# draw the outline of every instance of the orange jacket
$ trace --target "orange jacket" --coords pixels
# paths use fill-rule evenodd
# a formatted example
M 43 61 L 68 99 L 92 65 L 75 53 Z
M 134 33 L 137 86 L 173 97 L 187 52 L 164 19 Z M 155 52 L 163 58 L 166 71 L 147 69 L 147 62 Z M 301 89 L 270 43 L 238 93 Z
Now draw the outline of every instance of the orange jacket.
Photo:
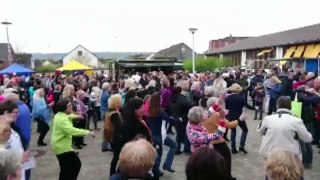
M 220 119 L 219 114 L 217 113 L 212 114 L 209 118 L 204 121 L 204 126 L 210 134 L 211 133 L 215 133 L 217 132 Z M 238 121 L 229 121 L 225 119 L 224 118 L 225 123 L 225 127 L 228 128 L 232 129 L 237 127 L 238 123 Z M 225 141 L 223 137 L 222 136 L 219 140 L 215 140 L 211 143 L 216 144 L 223 143 Z

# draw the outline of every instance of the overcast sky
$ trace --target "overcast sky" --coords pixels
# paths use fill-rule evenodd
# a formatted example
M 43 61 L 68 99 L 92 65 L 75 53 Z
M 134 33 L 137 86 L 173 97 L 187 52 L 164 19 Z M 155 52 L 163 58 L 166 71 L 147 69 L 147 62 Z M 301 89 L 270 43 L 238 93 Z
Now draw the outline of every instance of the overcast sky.
M 6 19 L 13 23 L 9 28 L 10 40 L 15 49 L 26 52 L 40 52 L 44 53 L 61 52 L 67 52 L 73 49 L 79 43 L 93 52 L 104 51 L 135 51 L 154 52 L 178 43 L 183 42 L 192 47 L 192 36 L 187 28 L 194 27 L 199 29 L 195 34 L 195 50 L 200 53 L 208 49 L 209 40 L 221 38 L 231 35 L 236 36 L 255 36 L 313 24 L 320 23 L 320 0 L 270 0 L 266 1 L 258 0 L 0 0 L 0 22 Z M 0 42 L 6 42 L 5 26 L 0 26 Z

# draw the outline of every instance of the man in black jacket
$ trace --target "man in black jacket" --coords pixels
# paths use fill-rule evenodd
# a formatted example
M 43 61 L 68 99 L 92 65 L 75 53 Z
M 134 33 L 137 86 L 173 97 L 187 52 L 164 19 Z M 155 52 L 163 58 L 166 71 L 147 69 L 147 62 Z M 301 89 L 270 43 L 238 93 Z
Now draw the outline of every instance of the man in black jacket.
M 282 94 L 280 95 L 287 96 L 291 97 L 292 100 L 294 100 L 294 97 L 292 89 L 293 79 L 293 74 L 289 72 L 288 71 L 287 75 L 281 76 L 280 79 L 282 83 Z
M 184 121 L 180 124 L 175 125 L 177 133 L 176 139 L 177 145 L 178 145 L 176 154 L 181 154 L 182 152 L 180 151 L 181 147 L 181 143 L 184 143 L 184 152 L 186 153 L 190 153 L 190 144 L 187 138 L 186 137 L 186 128 L 188 121 L 188 117 L 187 117 L 189 109 L 193 106 L 186 96 L 182 94 L 182 88 L 180 87 L 176 87 L 172 95 L 171 102 L 169 106 L 169 109 L 170 115 L 176 118 L 182 118 L 183 120 Z

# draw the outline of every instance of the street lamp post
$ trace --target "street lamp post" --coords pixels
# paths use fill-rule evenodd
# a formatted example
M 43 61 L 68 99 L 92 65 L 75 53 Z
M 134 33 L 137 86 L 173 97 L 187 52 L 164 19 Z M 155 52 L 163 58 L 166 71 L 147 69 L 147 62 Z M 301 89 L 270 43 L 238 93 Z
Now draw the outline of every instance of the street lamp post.
M 11 48 L 10 46 L 9 35 L 8 26 L 12 24 L 13 23 L 9 22 L 7 20 L 4 22 L 2 22 L 0 23 L 6 26 L 7 44 L 8 42 L 8 60 L 10 66 L 12 62 L 11 52 Z
M 118 41 L 117 43 L 118 37 L 117 36 L 113 37 L 115 38 L 115 46 L 116 44 L 115 52 L 116 50 L 115 55 L 115 60 L 118 61 L 118 46 L 117 48 L 118 44 L 117 46 Z
M 194 43 L 194 35 L 197 30 L 197 28 L 189 28 L 189 30 L 192 34 L 192 69 L 193 75 L 195 72 L 195 58 Z

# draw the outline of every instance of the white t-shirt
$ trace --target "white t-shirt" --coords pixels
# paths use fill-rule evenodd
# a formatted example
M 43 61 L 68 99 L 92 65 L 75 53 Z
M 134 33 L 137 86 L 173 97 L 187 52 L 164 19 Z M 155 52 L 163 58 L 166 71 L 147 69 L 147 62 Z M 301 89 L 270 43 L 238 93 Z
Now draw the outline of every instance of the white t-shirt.
M 8 143 L 9 147 L 9 149 L 11 149 L 15 151 L 16 152 L 19 159 L 22 160 L 24 151 L 20 138 L 20 135 L 19 137 L 18 133 L 11 129 L 11 134 L 10 138 L 7 143 Z M 21 174 L 21 180 L 25 180 L 25 170 L 23 167 Z

